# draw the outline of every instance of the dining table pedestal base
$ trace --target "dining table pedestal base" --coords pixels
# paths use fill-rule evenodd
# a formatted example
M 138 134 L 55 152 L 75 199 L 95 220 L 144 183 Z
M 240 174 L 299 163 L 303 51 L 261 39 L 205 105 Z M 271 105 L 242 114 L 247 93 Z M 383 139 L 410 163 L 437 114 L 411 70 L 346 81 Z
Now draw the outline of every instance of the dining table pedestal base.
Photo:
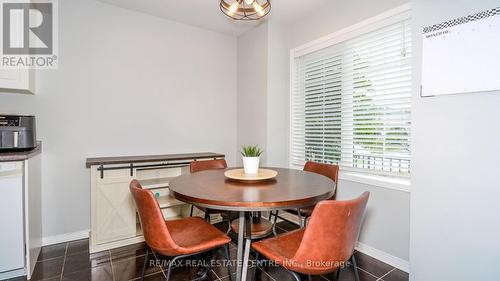
M 252 212 L 251 225 L 251 239 L 253 240 L 263 238 L 271 234 L 273 229 L 273 226 L 272 222 L 260 216 L 260 212 L 254 212 L 253 214 Z M 236 219 L 231 222 L 231 230 L 235 233 L 239 233 L 239 224 L 240 220 Z
M 246 237 L 250 237 L 251 229 L 250 221 L 251 217 L 251 213 L 249 212 L 239 211 L 238 228 L 240 230 L 238 233 L 237 258 L 237 264 L 236 281 L 245 281 L 247 273 L 248 267 L 248 263 L 251 240 Z

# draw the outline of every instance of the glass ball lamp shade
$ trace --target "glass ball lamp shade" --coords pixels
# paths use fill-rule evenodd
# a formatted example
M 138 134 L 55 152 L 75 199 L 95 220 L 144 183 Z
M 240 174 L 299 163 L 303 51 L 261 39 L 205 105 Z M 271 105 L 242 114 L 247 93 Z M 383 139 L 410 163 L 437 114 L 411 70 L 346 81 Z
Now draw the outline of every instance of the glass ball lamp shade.
M 229 17 L 236 20 L 257 20 L 267 15 L 271 9 L 271 5 L 270 0 L 220 0 L 220 8 L 223 13 Z

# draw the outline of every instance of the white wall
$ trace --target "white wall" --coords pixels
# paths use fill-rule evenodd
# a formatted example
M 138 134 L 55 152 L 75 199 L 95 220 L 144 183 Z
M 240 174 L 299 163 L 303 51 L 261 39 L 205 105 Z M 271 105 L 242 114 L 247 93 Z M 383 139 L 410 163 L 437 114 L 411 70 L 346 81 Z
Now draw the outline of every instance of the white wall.
M 268 51 L 267 66 L 268 66 L 267 89 L 267 154 L 269 166 L 288 167 L 289 143 L 288 138 L 290 121 L 288 108 L 289 100 L 289 86 L 288 82 L 289 72 L 289 52 L 287 42 L 287 32 L 285 27 L 281 24 L 272 20 L 267 23 L 268 27 Z
M 411 270 L 410 279 L 414 281 L 455 280 L 499 280 L 497 269 L 500 256 L 500 225 L 499 221 L 500 207 L 498 200 L 500 193 L 498 175 L 500 170 L 498 164 L 500 133 L 497 122 L 500 118 L 500 92 L 478 93 L 422 98 L 415 94 L 412 107 L 413 115 L 412 139 L 413 151 L 411 212 Z M 420 0 L 414 2 L 414 85 L 416 93 L 421 82 L 422 43 L 421 36 L 422 27 L 500 6 L 498 0 L 488 0 L 474 1 L 462 0 L 448 1 Z M 485 48 L 498 48 L 498 46 L 485 46 Z M 470 71 L 481 71 L 479 68 Z
M 60 61 L 58 70 L 39 71 L 37 79 L 37 95 L 33 96 L 0 93 L 0 112 L 25 113 L 35 113 L 38 119 L 38 136 L 43 142 L 43 234 L 49 236 L 80 231 L 89 228 L 90 206 L 90 172 L 85 167 L 85 158 L 93 156 L 136 155 L 210 151 L 225 153 L 230 164 L 234 164 L 236 143 L 236 42 L 235 38 L 88 0 L 59 0 L 59 39 Z
M 238 37 L 237 44 L 238 69 L 237 82 L 238 87 L 237 102 L 237 154 L 243 145 L 257 145 L 262 148 L 265 152 L 261 158 L 262 164 L 265 164 L 267 159 L 267 101 L 267 75 L 268 71 L 267 67 L 268 47 L 268 31 L 267 24 L 264 23 Z M 237 162 L 241 165 L 242 160 L 239 154 Z
M 320 9 L 308 15 L 301 20 L 297 21 L 292 24 L 287 25 L 289 33 L 289 43 L 292 47 L 301 45 L 341 29 L 347 27 L 390 9 L 408 2 L 408 0 L 380 0 L 376 1 L 362 0 L 352 0 L 348 1 L 333 1 Z
M 288 99 L 288 66 L 289 60 L 286 31 L 282 25 L 272 20 L 269 20 L 238 37 L 238 132 L 238 150 L 242 145 L 257 144 L 265 150 L 261 160 L 262 165 L 281 167 L 288 167 L 288 110 L 286 106 Z
M 369 250 L 368 254 L 375 254 L 377 258 L 384 260 L 383 253 L 377 252 L 381 251 L 395 257 L 385 261 L 403 267 L 407 270 L 409 255 L 409 241 L 410 231 L 409 227 L 410 215 L 410 210 L 409 206 L 410 198 L 410 192 L 395 190 L 369 184 L 346 180 L 341 178 L 339 181 L 339 187 L 337 196 L 337 200 L 347 200 L 355 198 L 365 191 L 370 191 L 370 196 L 360 234 L 359 241 L 365 245 L 376 249 L 379 251 L 374 252 Z

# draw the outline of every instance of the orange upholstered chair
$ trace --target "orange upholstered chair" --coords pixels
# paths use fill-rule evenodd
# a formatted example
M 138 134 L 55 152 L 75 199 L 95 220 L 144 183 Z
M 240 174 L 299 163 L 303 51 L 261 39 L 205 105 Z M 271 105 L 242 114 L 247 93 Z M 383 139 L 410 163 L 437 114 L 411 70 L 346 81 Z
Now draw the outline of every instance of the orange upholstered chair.
M 194 161 L 190 163 L 190 172 L 192 173 L 204 171 L 208 170 L 227 169 L 227 162 L 223 159 L 215 159 L 213 160 Z M 228 220 L 228 224 L 227 233 L 229 233 L 231 229 L 230 218 L 229 212 L 221 210 L 211 209 L 199 206 L 195 207 L 201 210 L 205 213 L 205 219 L 210 223 L 210 214 L 227 214 Z M 191 207 L 191 216 L 193 215 L 194 209 L 194 204 Z
M 225 169 L 227 168 L 227 164 L 225 160 L 226 159 L 216 159 L 212 160 L 194 161 L 193 160 L 190 164 L 190 172 L 193 173 L 208 170 L 221 169 Z
M 338 185 L 338 178 L 339 166 L 337 165 L 320 163 L 309 161 L 304 165 L 303 170 L 325 176 L 329 178 L 333 181 L 332 188 L 336 187 L 335 188 L 335 194 L 329 199 L 334 200 L 336 197 Z M 304 207 L 306 208 L 296 209 L 288 209 L 284 211 L 297 215 L 299 218 L 301 228 L 304 227 L 306 223 L 308 218 L 311 216 L 314 206 Z M 273 229 L 274 229 L 278 216 L 278 210 L 275 214 L 271 212 L 269 217 L 270 221 L 273 215 L 275 216 L 274 220 Z
M 130 191 L 133 197 L 138 211 L 143 232 L 146 243 L 149 247 L 146 254 L 142 271 L 141 280 L 143 280 L 150 248 L 157 253 L 167 256 L 174 257 L 169 263 L 166 281 L 170 280 L 172 265 L 177 259 L 195 255 L 220 248 L 224 249 L 224 254 L 229 262 L 229 244 L 231 240 L 229 237 L 203 219 L 196 217 L 191 217 L 177 220 L 165 221 L 158 203 L 151 191 L 143 189 L 138 180 L 133 180 L 130 184 Z
M 319 275 L 337 271 L 337 278 L 341 266 L 352 260 L 356 281 L 360 281 L 353 252 L 358 238 L 362 219 L 369 196 L 367 191 L 356 199 L 347 201 L 325 200 L 317 204 L 312 213 L 309 224 L 304 228 L 283 234 L 279 236 L 257 242 L 252 244 L 253 249 L 267 258 L 288 270 L 296 280 L 301 281 L 298 273 L 309 275 Z

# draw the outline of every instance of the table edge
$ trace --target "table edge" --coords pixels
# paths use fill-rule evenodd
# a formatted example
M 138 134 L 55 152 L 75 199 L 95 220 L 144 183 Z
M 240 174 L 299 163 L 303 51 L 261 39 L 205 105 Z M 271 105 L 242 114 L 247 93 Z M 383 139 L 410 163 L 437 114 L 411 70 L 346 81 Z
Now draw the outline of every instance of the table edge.
M 203 199 L 195 198 L 181 194 L 177 192 L 170 190 L 170 195 L 179 200 L 192 205 L 213 209 L 231 211 L 266 211 L 273 210 L 294 209 L 312 206 L 323 200 L 330 199 L 334 194 L 336 190 L 336 182 L 335 184 L 335 188 L 331 191 L 325 194 L 309 198 L 286 201 L 265 203 L 263 202 L 227 202 L 215 201 L 207 199 Z

